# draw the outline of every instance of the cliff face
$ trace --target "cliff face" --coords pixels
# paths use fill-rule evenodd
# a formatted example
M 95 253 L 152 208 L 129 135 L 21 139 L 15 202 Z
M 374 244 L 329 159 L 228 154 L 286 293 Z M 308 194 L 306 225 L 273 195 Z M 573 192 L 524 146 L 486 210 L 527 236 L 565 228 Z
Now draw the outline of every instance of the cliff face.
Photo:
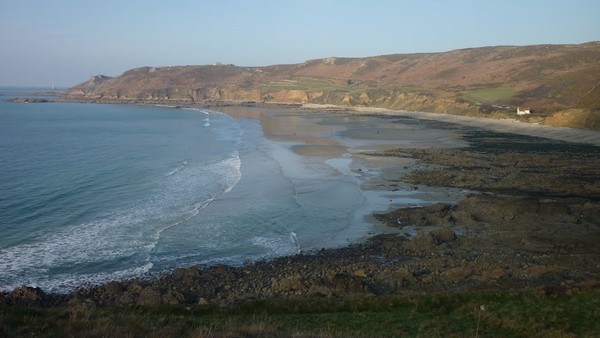
M 249 101 L 271 103 L 315 103 L 345 106 L 366 106 L 457 114 L 484 115 L 495 117 L 513 116 L 517 106 L 534 109 L 534 115 L 519 118 L 536 122 L 551 121 L 555 124 L 581 127 L 588 128 L 598 128 L 600 116 L 600 42 L 577 45 L 547 45 L 516 47 L 506 46 L 457 50 L 443 53 L 386 55 L 366 58 L 330 58 L 308 61 L 301 64 L 260 67 L 240 67 L 229 65 L 165 67 L 144 67 L 130 70 L 117 77 L 97 76 L 68 90 L 65 95 L 69 99 L 114 102 L 206 103 L 227 101 L 236 102 Z

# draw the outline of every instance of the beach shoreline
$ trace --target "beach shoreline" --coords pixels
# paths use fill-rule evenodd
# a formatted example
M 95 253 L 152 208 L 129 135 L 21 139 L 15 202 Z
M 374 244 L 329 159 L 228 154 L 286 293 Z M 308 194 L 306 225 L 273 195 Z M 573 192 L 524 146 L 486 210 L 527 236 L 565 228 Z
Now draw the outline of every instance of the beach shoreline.
M 495 126 L 488 126 L 483 133 L 477 124 L 464 131 L 459 141 L 466 144 L 461 147 L 441 147 L 403 145 L 399 148 L 366 149 L 354 155 L 377 166 L 386 161 L 401 161 L 402 165 L 385 168 L 366 190 L 393 194 L 402 191 L 428 196 L 430 187 L 448 193 L 447 200 L 427 206 L 392 206 L 374 216 L 388 226 L 389 231 L 373 230 L 373 235 L 358 242 L 337 248 L 318 250 L 248 264 L 240 267 L 222 266 L 199 266 L 177 269 L 157 279 L 121 281 L 75 291 L 67 295 L 49 295 L 36 288 L 19 288 L 0 296 L 0 302 L 7 304 L 59 305 L 64 304 L 129 305 L 176 304 L 211 304 L 226 306 L 259 299 L 299 297 L 340 297 L 435 292 L 511 289 L 539 289 L 562 292 L 600 287 L 600 270 L 594 260 L 599 253 L 591 240 L 600 234 L 600 202 L 596 199 L 600 191 L 599 148 L 595 146 L 563 142 L 566 134 L 570 139 L 578 134 L 562 130 L 541 136 L 537 133 L 531 137 Z M 327 143 L 322 150 L 331 156 L 332 144 Z M 461 191 L 473 193 L 457 201 Z M 309 144 L 322 138 L 306 138 Z M 536 218 L 543 218 L 543 228 Z M 285 137 L 274 133 L 271 137 Z M 489 133 L 490 128 L 500 129 Z
M 593 130 L 559 127 L 531 122 L 523 122 L 516 119 L 504 119 L 429 112 L 402 110 L 376 107 L 360 106 L 341 106 L 329 104 L 270 102 L 242 102 L 234 101 L 204 102 L 172 101 L 167 104 L 174 106 L 191 106 L 217 110 L 229 107 L 248 107 L 284 109 L 298 109 L 310 111 L 324 111 L 333 113 L 386 116 L 409 117 L 418 119 L 452 123 L 486 129 L 494 131 L 541 137 L 569 142 L 581 143 L 600 146 L 600 132 Z M 101 98 L 89 99 L 62 97 L 55 99 L 59 102 L 97 103 L 118 104 L 166 104 L 161 100 L 156 101 L 142 100 L 125 100 Z
M 308 104 L 304 104 L 302 108 L 309 109 L 324 109 L 334 111 L 341 111 L 345 113 L 372 114 L 386 116 L 409 117 L 418 119 L 452 123 L 500 132 L 512 133 L 522 135 L 539 137 L 568 142 L 583 143 L 598 146 L 600 146 L 600 132 L 591 130 L 578 129 L 563 127 L 558 127 L 527 122 L 522 122 L 515 119 L 500 119 L 469 116 L 440 113 L 424 112 L 401 110 L 394 110 L 386 108 L 368 107 L 342 107 L 330 105 Z
M 375 213 L 389 210 L 394 207 L 423 206 L 439 202 L 455 203 L 465 197 L 465 192 L 455 189 L 410 186 L 401 184 L 401 178 L 423 166 L 412 159 L 374 156 L 369 156 L 370 151 L 382 151 L 399 147 L 431 147 L 448 148 L 465 147 L 466 143 L 460 139 L 460 130 L 453 128 L 448 129 L 431 126 L 429 122 L 412 119 L 397 119 L 393 117 L 378 115 L 363 116 L 359 115 L 334 113 L 327 111 L 308 111 L 301 109 L 242 107 L 228 107 L 220 111 L 234 117 L 254 120 L 260 122 L 265 137 L 282 149 L 287 149 L 270 155 L 275 157 L 282 167 L 287 167 L 291 157 L 282 153 L 288 151 L 302 158 L 295 166 L 301 167 L 309 162 L 311 167 L 318 163 L 338 172 L 330 179 L 346 181 L 358 187 L 365 201 L 363 206 L 356 213 L 347 234 L 341 233 L 336 236 L 338 244 L 345 244 L 363 241 L 374 234 L 393 232 L 395 230 L 384 227 L 371 216 Z M 392 182 L 395 188 L 381 188 Z M 373 229 L 360 230 L 366 226 Z M 338 245 L 324 245 L 332 248 Z

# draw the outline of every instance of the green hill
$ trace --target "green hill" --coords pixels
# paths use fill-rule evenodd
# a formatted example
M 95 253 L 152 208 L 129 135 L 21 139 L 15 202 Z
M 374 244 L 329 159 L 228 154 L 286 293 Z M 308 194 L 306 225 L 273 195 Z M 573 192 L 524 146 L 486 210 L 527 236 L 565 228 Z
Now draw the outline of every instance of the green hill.
M 591 42 L 585 44 L 573 45 L 498 46 L 457 50 L 440 53 L 399 54 L 360 58 L 328 58 L 308 61 L 298 64 L 261 67 L 240 67 L 232 65 L 181 66 L 175 67 L 143 67 L 130 70 L 117 77 L 96 76 L 88 81 L 69 89 L 65 94 L 66 99 L 84 101 L 169 103 L 180 104 L 211 104 L 217 102 L 305 103 L 328 104 L 352 107 L 376 107 L 502 118 L 518 118 L 525 121 L 600 130 L 600 42 Z M 516 107 L 532 109 L 533 115 L 516 117 Z

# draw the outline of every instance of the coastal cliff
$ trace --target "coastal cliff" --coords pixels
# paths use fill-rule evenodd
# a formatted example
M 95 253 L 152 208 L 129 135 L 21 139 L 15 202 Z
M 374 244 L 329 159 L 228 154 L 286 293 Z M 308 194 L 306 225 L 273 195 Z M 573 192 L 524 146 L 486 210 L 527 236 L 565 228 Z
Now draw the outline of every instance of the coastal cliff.
M 360 58 L 328 58 L 308 61 L 298 64 L 257 67 L 242 67 L 231 65 L 218 65 L 163 67 L 145 67 L 129 70 L 117 77 L 97 76 L 66 91 L 63 97 L 68 100 L 103 102 L 194 104 L 243 103 L 326 104 L 347 107 L 373 107 L 499 118 L 513 118 L 523 121 L 587 129 L 600 130 L 600 42 L 591 42 L 586 44 L 572 45 L 501 46 L 457 50 L 440 53 L 400 54 Z M 520 116 L 515 113 L 520 106 L 533 110 L 533 114 Z

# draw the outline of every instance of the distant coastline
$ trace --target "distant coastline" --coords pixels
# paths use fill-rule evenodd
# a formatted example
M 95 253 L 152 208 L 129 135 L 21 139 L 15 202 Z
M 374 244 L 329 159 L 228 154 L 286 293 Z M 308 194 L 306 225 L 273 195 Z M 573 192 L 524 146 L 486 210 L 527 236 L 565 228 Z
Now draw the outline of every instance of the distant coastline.
M 497 46 L 466 49 L 439 53 L 399 54 L 359 58 L 330 58 L 310 60 L 300 64 L 259 67 L 240 67 L 233 65 L 217 65 L 146 67 L 131 69 L 116 77 L 97 75 L 65 91 L 64 99 L 93 102 L 156 103 L 179 105 L 264 104 L 307 104 L 328 105 L 352 109 L 377 108 L 503 119 L 513 119 L 525 122 L 583 129 L 600 130 L 600 87 L 592 74 L 596 74 L 600 66 L 596 61 L 600 56 L 600 42 L 591 42 L 575 45 Z M 531 114 L 517 114 L 521 109 Z
M 18 97 L 16 98 L 12 98 L 7 100 L 8 102 L 15 103 L 46 103 L 53 102 L 52 100 L 40 98 L 19 97 Z
M 177 107 L 193 106 L 218 110 L 221 107 L 257 107 L 291 109 L 303 109 L 309 111 L 317 111 L 338 112 L 348 114 L 354 114 L 390 116 L 403 116 L 427 120 L 434 120 L 444 122 L 460 124 L 497 131 L 507 132 L 542 137 L 570 142 L 578 142 L 600 146 L 600 132 L 593 130 L 547 125 L 519 120 L 508 117 L 495 117 L 467 116 L 454 114 L 436 113 L 417 111 L 397 110 L 388 108 L 339 106 L 331 104 L 320 104 L 282 103 L 223 101 L 214 102 L 196 103 L 191 104 L 186 101 L 175 101 L 127 99 L 112 99 L 106 98 L 86 99 L 58 96 L 55 101 L 60 102 L 95 103 L 108 104 L 145 104 L 154 105 L 167 104 Z

